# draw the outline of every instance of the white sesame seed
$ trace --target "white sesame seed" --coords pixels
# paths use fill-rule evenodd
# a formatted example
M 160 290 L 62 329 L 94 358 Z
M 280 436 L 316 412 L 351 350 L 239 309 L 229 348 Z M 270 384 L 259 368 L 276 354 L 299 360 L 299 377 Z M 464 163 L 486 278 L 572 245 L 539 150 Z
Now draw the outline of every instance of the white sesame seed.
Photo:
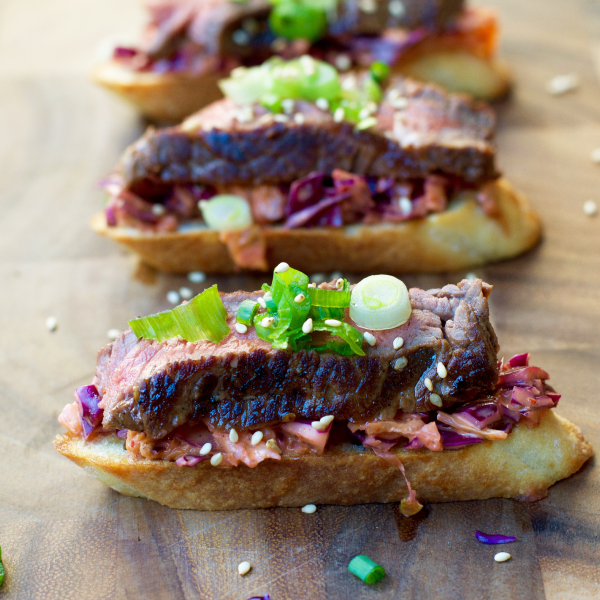
M 400 18 L 404 16 L 406 11 L 405 7 L 402 0 L 392 0 L 388 5 L 388 10 L 391 16 L 396 18 Z
M 320 419 L 320 423 L 326 426 L 326 427 L 330 425 L 329 424 L 333 422 L 334 418 L 334 416 L 332 415 L 329 415 L 325 416 Z
M 51 332 L 52 332 L 56 330 L 58 326 L 58 322 L 56 318 L 52 316 L 51 316 L 46 319 L 45 325 L 46 323 L 46 328 Z
M 300 57 L 299 61 L 302 68 L 307 75 L 311 75 L 315 73 L 316 67 L 315 61 L 310 55 L 304 55 Z
M 313 421 L 311 424 L 312 427 L 319 431 L 324 431 L 326 428 L 327 430 L 327 425 L 324 424 L 320 421 Z
M 174 290 L 172 290 L 167 293 L 166 298 L 169 303 L 174 304 L 179 304 L 180 301 L 180 297 L 178 292 Z
M 301 508 L 301 511 L 306 514 L 311 514 L 315 513 L 317 509 L 316 505 L 312 504 L 309 504 Z
M 244 46 L 249 44 L 250 38 L 248 33 L 242 29 L 238 29 L 232 34 L 232 38 L 235 43 L 240 46 Z
M 286 115 L 279 114 L 276 114 L 273 116 L 273 120 L 276 122 L 281 123 L 286 123 L 290 120 L 289 119 Z
M 340 71 L 346 71 L 351 68 L 352 62 L 349 56 L 345 54 L 341 54 L 336 57 L 335 63 L 336 68 Z
M 374 335 L 369 332 L 364 332 L 363 336 L 365 340 L 371 346 L 375 346 L 377 341 Z
M 193 283 L 201 283 L 206 280 L 206 276 L 203 272 L 197 271 L 193 272 L 188 273 L 188 280 Z
M 374 0 L 359 0 L 359 7 L 362 12 L 369 13 L 374 13 L 376 10 L 376 4 Z
M 348 91 L 354 89 L 357 85 L 357 81 L 355 76 L 351 75 L 346 77 L 345 77 L 341 83 L 341 85 L 343 89 Z
M 393 99 L 395 100 L 390 100 L 390 102 L 393 108 L 397 110 L 401 110 L 405 109 L 408 105 L 409 103 L 408 98 L 400 96 Z
M 561 95 L 574 90 L 578 87 L 580 83 L 578 75 L 575 73 L 568 73 L 570 74 L 560 75 L 555 77 L 546 84 L 546 88 L 547 92 L 553 95 Z
M 272 295 L 271 291 L 266 291 L 264 294 L 263 299 L 264 297 L 265 302 L 268 301 L 272 299 Z
M 285 114 L 290 115 L 294 111 L 295 103 L 293 99 L 283 99 L 281 102 L 282 107 Z
M 294 116 L 294 121 L 299 125 L 300 125 L 304 124 L 305 120 L 305 116 L 304 115 L 300 113 L 296 113 Z
M 294 302 L 296 303 L 300 303 L 304 301 L 306 297 L 305 296 L 304 294 L 300 293 L 294 298 Z
M 243 334 L 247 333 L 248 329 L 246 325 L 238 322 L 235 324 L 235 328 L 238 333 Z
M 393 369 L 398 371 L 399 370 L 403 370 L 407 365 L 408 361 L 407 361 L 406 357 L 401 357 L 397 359 L 396 359 L 393 364 Z
M 263 297 L 259 297 L 257 301 L 261 308 L 266 309 L 266 303 L 264 298 Z
M 285 262 L 283 262 L 279 264 L 274 270 L 275 273 L 281 273 L 285 272 L 289 269 L 289 265 Z
M 248 573 L 251 569 L 252 568 L 249 562 L 245 561 L 242 561 L 238 566 L 238 572 L 240 576 L 242 576 Z
M 367 119 L 371 114 L 371 113 L 367 107 L 361 109 L 358 116 L 359 120 Z
M 120 336 L 121 332 L 119 329 L 113 328 L 115 329 L 109 329 L 107 332 L 107 336 L 109 340 L 113 341 L 117 339 Z
M 599 164 L 600 162 L 600 148 L 595 148 L 591 153 L 590 157 L 592 162 Z
M 272 317 L 267 317 L 263 319 L 262 318 L 261 325 L 266 328 L 267 328 L 271 326 L 274 322 L 274 318 Z
M 235 429 L 231 429 L 229 434 L 229 438 L 232 443 L 237 443 L 239 440 L 239 436 L 236 430 Z
M 313 322 L 312 318 L 308 318 L 304 323 L 302 326 L 302 330 L 304 334 L 308 334 L 312 332 L 313 328 Z
M 276 38 L 271 44 L 271 49 L 276 53 L 282 52 L 286 48 L 287 44 L 287 43 L 284 38 Z
M 337 327 L 341 326 L 341 321 L 334 319 L 327 319 L 324 321 L 325 325 L 327 325 L 333 327 Z
M 262 441 L 264 435 L 262 431 L 255 431 L 252 436 L 251 439 L 251 446 L 255 446 Z
M 308 286 L 310 288 L 316 288 L 316 283 L 309 283 Z
M 438 362 L 437 367 L 437 372 L 439 377 L 443 379 L 447 377 L 447 370 L 445 366 L 442 362 Z
M 276 452 L 279 454 L 282 454 L 282 451 L 280 447 L 279 447 L 274 439 L 269 439 L 266 443 L 267 448 Z
M 210 462 L 212 466 L 218 466 L 222 463 L 223 459 L 223 454 L 219 452 L 211 457 Z
M 373 117 L 368 117 L 359 121 L 359 122 L 355 127 L 356 130 L 360 131 L 368 129 L 378 124 L 377 118 Z
M 399 349 L 404 345 L 404 341 L 402 337 L 396 337 L 393 342 L 393 346 L 394 350 L 398 350 Z
M 182 298 L 188 300 L 192 298 L 194 294 L 192 290 L 190 288 L 186 287 L 182 287 L 179 289 L 179 293 Z
M 593 201 L 592 200 L 588 200 L 584 203 L 583 208 L 583 210 L 585 214 L 589 216 L 593 216 L 597 214 L 598 210 L 597 204 Z
M 151 209 L 153 214 L 159 216 L 163 215 L 166 211 L 165 207 L 161 204 L 153 204 L 152 209 Z
M 406 197 L 402 197 L 398 199 L 399 208 L 403 215 L 409 215 L 412 211 L 413 208 L 412 203 L 410 199 Z
M 344 280 L 343 278 L 339 278 L 336 280 L 335 287 L 338 289 L 342 289 L 344 286 Z
M 431 403 L 438 407 L 441 407 L 443 403 L 442 404 L 442 399 L 438 394 L 434 393 L 433 393 L 431 394 L 430 395 L 430 399 Z
M 207 442 L 201 447 L 200 451 L 200 455 L 204 456 L 211 452 L 212 448 L 212 444 Z
M 400 97 L 400 90 L 396 88 L 392 88 L 387 94 L 387 99 L 391 102 L 392 102 L 399 97 Z
M 478 279 L 478 278 L 477 274 L 470 272 L 465 275 L 465 279 L 469 280 L 473 280 Z
M 504 552 L 499 552 L 494 556 L 494 560 L 497 562 L 504 562 L 510 559 L 511 557 L 510 553 Z
M 318 98 L 315 102 L 316 106 L 320 109 L 325 111 L 329 109 L 329 101 L 325 98 Z
M 345 114 L 345 112 L 343 107 L 338 107 L 335 111 L 333 117 L 334 122 L 338 123 L 344 120 Z
M 425 386 L 430 392 L 433 391 L 433 386 L 432 382 L 430 378 L 425 378 L 424 383 Z

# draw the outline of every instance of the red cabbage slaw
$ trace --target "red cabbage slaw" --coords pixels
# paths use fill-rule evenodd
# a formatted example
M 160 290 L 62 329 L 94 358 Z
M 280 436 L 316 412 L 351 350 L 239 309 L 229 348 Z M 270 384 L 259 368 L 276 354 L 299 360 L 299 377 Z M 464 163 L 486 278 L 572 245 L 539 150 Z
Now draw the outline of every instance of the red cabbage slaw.
M 423 180 L 408 180 L 397 182 L 390 178 L 363 177 L 337 169 L 330 173 L 314 172 L 295 181 L 291 185 L 269 186 L 271 193 L 263 197 L 254 196 L 252 187 L 242 188 L 235 185 L 231 191 L 236 195 L 244 194 L 254 214 L 263 214 L 263 224 L 280 225 L 285 228 L 336 227 L 358 223 L 373 224 L 382 222 L 399 223 L 444 211 L 450 198 L 459 191 L 473 188 L 456 178 L 432 174 Z M 182 223 L 202 220 L 198 202 L 217 196 L 217 189 L 210 185 L 183 184 L 173 186 L 150 184 L 134 192 L 125 188 L 123 180 L 116 174 L 101 183 L 108 197 L 105 212 L 108 227 L 123 225 L 151 231 L 175 231 Z M 488 197 L 478 192 L 477 198 L 484 211 L 493 210 Z M 281 210 L 273 210 L 273 202 L 281 205 Z M 268 202 L 269 206 L 262 209 L 260 202 Z M 229 193 L 227 189 L 220 189 L 218 193 Z

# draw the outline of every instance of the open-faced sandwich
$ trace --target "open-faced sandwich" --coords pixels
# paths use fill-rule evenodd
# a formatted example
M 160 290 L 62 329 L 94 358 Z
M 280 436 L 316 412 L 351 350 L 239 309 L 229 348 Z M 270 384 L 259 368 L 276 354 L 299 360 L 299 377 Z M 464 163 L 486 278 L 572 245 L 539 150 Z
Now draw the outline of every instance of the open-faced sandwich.
M 150 18 L 139 45 L 111 47 L 111 58 L 100 63 L 94 71 L 94 80 L 130 101 L 151 119 L 177 121 L 222 96 L 216 83 L 237 67 L 257 65 L 275 54 L 288 59 L 308 53 L 345 70 L 367 68 L 375 59 L 389 64 L 395 72 L 426 81 L 437 82 L 451 91 L 462 91 L 483 99 L 491 99 L 503 95 L 509 87 L 507 69 L 495 59 L 498 34 L 497 15 L 488 9 L 466 7 L 462 0 L 218 0 L 155 0 L 148 3 Z
M 194 114 L 177 127 L 149 131 L 125 151 L 114 174 L 106 180 L 107 207 L 91 221 L 94 229 L 137 252 L 145 262 L 161 270 L 183 273 L 198 270 L 210 273 L 230 273 L 242 268 L 267 271 L 283 260 L 305 271 L 396 272 L 442 271 L 465 268 L 514 256 L 534 246 L 540 235 L 540 224 L 525 200 L 497 172 L 493 142 L 495 119 L 491 109 L 459 95 L 448 95 L 438 88 L 398 77 L 390 81 L 383 93 L 380 84 L 387 72 L 379 63 L 361 78 L 343 77 L 330 65 L 306 56 L 287 62 L 274 58 L 260 66 L 240 71 L 221 83 L 228 97 Z
M 271 286 L 264 284 L 262 292 L 219 294 L 215 286 L 172 310 L 129 322 L 132 327 L 100 351 L 94 381 L 76 391 L 76 401 L 66 406 L 58 420 L 70 431 L 55 441 L 57 450 L 114 489 L 125 494 L 146 497 L 175 508 L 212 510 L 317 504 L 350 504 L 400 501 L 406 515 L 417 513 L 422 503 L 500 497 L 535 500 L 546 496 L 549 485 L 576 472 L 593 453 L 577 427 L 553 412 L 560 397 L 548 384 L 549 374 L 528 363 L 529 354 L 498 361 L 498 343 L 489 319 L 488 300 L 492 287 L 480 280 L 467 280 L 435 290 L 407 289 L 399 279 L 385 275 L 368 277 L 352 288 L 342 279 L 312 288 L 307 276 L 283 263 L 276 268 Z

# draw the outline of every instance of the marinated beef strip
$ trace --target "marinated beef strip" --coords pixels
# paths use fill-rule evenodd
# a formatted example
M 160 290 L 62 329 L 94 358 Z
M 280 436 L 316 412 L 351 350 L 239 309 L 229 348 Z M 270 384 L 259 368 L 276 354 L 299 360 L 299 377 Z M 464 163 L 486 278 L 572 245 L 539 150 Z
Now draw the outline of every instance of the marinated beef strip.
M 492 287 L 480 280 L 464 280 L 456 286 L 450 285 L 438 290 L 410 289 L 410 298 L 413 309 L 410 319 L 403 325 L 391 330 L 372 332 L 377 340 L 376 346 L 363 345 L 367 356 L 341 356 L 329 352 L 276 350 L 256 336 L 252 328 L 244 335 L 234 329 L 236 311 L 243 299 L 258 299 L 262 292 L 223 294 L 222 298 L 227 311 L 231 334 L 218 345 L 208 342 L 190 343 L 176 338 L 163 343 L 137 338 L 130 330 L 100 351 L 94 383 L 102 397 L 105 429 L 126 429 L 143 432 L 151 439 L 160 439 L 185 422 L 192 425 L 206 419 L 217 429 L 235 428 L 239 431 L 276 423 L 293 415 L 299 419 L 316 419 L 332 414 L 335 419 L 362 422 L 376 418 L 393 418 L 398 409 L 410 413 L 439 409 L 430 400 L 430 393 L 441 395 L 444 408 L 467 400 L 494 388 L 498 374 L 497 359 L 498 343 L 489 319 L 487 299 Z M 447 375 L 443 380 L 436 374 L 438 361 L 446 365 Z M 396 337 L 403 337 L 404 346 L 394 351 L 393 342 Z M 425 377 L 433 381 L 433 392 L 425 388 Z
M 127 190 L 146 195 L 149 189 L 164 189 L 170 186 L 195 184 L 230 185 L 288 184 L 315 171 L 329 173 L 338 168 L 354 174 L 399 180 L 420 179 L 436 174 L 457 178 L 467 185 L 478 186 L 497 177 L 493 141 L 495 118 L 491 108 L 458 95 L 448 95 L 437 87 L 395 77 L 375 116 L 378 123 L 369 129 L 357 131 L 349 122 L 336 122 L 330 111 L 317 108 L 314 104 L 300 101 L 295 103 L 295 112 L 303 115 L 302 119 L 284 121 L 259 105 L 241 108 L 228 99 L 220 100 L 200 111 L 178 126 L 159 130 L 149 129 L 142 138 L 127 148 L 117 168 Z
M 207 56 L 230 57 L 243 60 L 250 58 L 256 59 L 257 53 L 265 58 L 273 54 L 270 45 L 275 38 L 274 34 L 266 35 L 268 19 L 272 4 L 266 0 L 249 0 L 242 2 L 227 0 L 188 0 L 175 3 L 155 2 L 150 8 L 151 20 L 140 48 L 152 61 L 170 56 L 181 42 L 190 41 L 198 46 Z M 391 0 L 375 0 L 369 11 L 364 11 L 364 4 L 357 0 L 346 0 L 339 3 L 335 17 L 330 20 L 326 39 L 344 42 L 349 36 L 368 35 L 379 35 L 386 28 L 402 28 L 411 30 L 422 27 L 435 31 L 443 30 L 459 15 L 464 5 L 464 0 L 403 0 L 403 12 L 390 7 Z M 242 29 L 251 18 L 254 22 L 247 40 L 242 44 L 235 42 L 235 32 Z

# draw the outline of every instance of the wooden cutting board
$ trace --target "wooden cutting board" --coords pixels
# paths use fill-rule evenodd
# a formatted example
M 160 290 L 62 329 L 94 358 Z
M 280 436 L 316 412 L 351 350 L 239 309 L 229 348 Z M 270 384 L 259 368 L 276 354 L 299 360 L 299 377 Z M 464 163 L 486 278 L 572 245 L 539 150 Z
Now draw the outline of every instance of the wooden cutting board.
M 599 533 L 600 475 L 593 461 L 574 477 L 553 487 L 547 499 L 531 504 L 505 500 L 429 505 L 413 519 L 402 518 L 395 506 L 322 507 L 312 516 L 293 509 L 207 513 L 170 510 L 147 500 L 126 498 L 98 483 L 54 451 L 51 440 L 62 430 L 55 419 L 77 386 L 91 381 L 97 352 L 110 328 L 124 328 L 128 318 L 166 308 L 165 292 L 185 285 L 187 280 L 136 270 L 133 258 L 90 232 L 86 222 L 102 203 L 95 183 L 109 171 L 125 145 L 140 135 L 141 125 L 132 111 L 85 80 L 95 44 L 106 35 L 137 30 L 143 16 L 134 0 L 0 0 L 0 476 L 0 542 L 7 574 L 0 599 L 243 599 L 268 592 L 273 600 L 337 599 L 563 599 L 600 597 Z M 518 260 L 475 271 L 493 285 L 492 312 L 504 356 L 526 351 L 552 375 L 552 383 L 564 395 L 558 411 L 579 425 L 596 450 L 600 450 L 599 372 L 600 366 L 600 217 L 590 218 L 581 210 L 585 199 L 600 201 L 600 168 L 589 160 L 591 150 L 600 146 L 600 90 L 597 71 L 600 3 L 596 0 L 494 0 L 504 26 L 502 53 L 512 66 L 517 83 L 514 95 L 500 106 L 500 164 L 514 183 L 528 195 L 546 223 L 543 245 Z M 370 588 L 346 572 L 347 563 L 357 553 L 364 553 L 386 567 L 387 578 Z M 477 543 L 474 530 L 518 535 L 509 563 L 494 563 L 495 548 Z M 576 92 L 560 97 L 548 96 L 544 85 L 554 75 L 577 72 L 582 84 Z M 242 277 L 208 280 L 224 290 L 255 289 L 261 280 Z M 459 280 L 465 273 L 407 278 L 407 284 L 432 287 Z M 235 568 L 244 559 L 254 567 L 243 579 Z M 44 327 L 47 316 L 56 316 L 59 328 L 52 334 Z

